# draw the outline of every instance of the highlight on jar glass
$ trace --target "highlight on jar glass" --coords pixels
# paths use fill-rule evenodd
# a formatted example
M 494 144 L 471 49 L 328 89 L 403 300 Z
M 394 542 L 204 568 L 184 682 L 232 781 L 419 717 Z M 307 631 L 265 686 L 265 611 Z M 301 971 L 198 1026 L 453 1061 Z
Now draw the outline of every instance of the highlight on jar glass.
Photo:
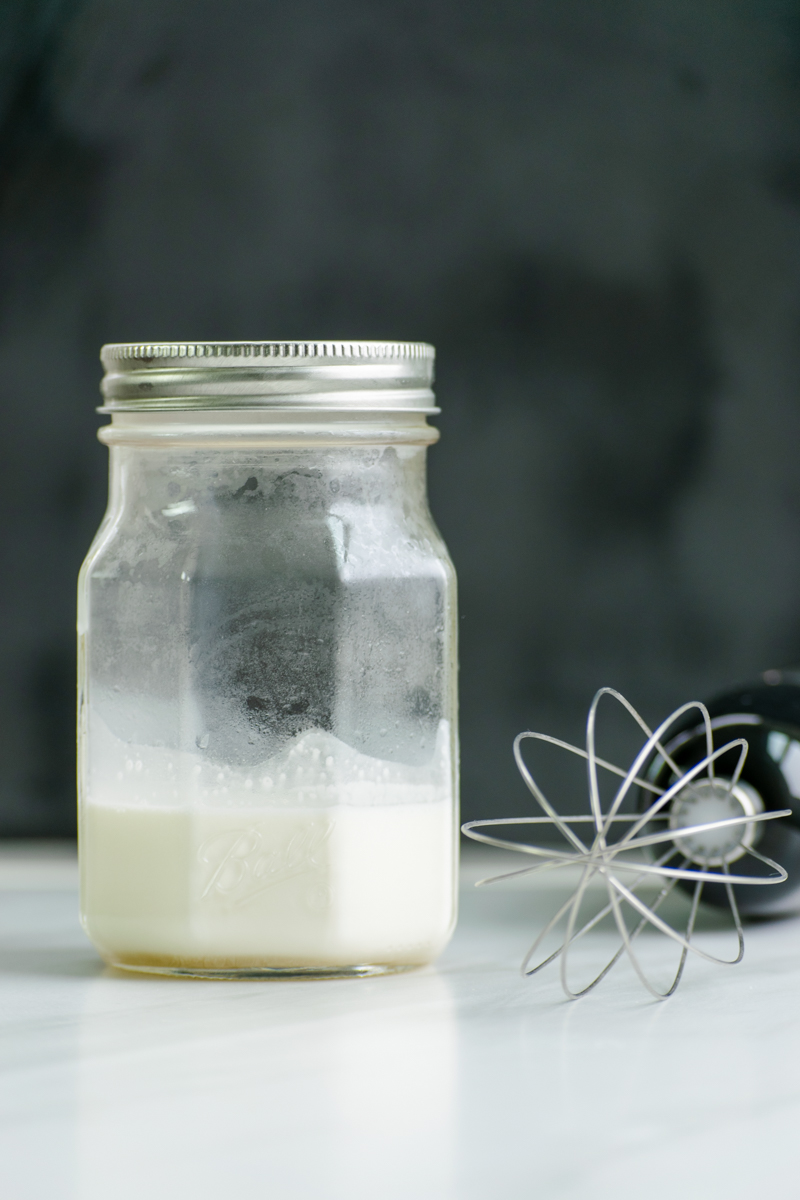
M 428 963 L 444 948 L 455 924 L 458 829 L 455 574 L 426 502 L 426 449 L 439 435 L 426 419 L 434 413 L 432 346 L 406 343 L 268 342 L 104 346 L 106 424 L 98 434 L 110 451 L 110 504 L 81 571 L 79 586 L 79 837 L 82 925 L 103 958 L 117 968 L 198 975 L 368 974 Z

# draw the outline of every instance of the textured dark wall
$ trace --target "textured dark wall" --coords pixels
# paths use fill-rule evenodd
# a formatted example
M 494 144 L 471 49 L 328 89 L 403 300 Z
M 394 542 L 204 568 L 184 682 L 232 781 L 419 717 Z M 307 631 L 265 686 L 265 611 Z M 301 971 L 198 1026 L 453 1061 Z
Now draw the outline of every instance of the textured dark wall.
M 500 0 L 496 3 L 296 0 L 5 0 L 0 9 L 0 465 L 2 584 L 0 623 L 0 832 L 68 832 L 73 826 L 74 580 L 105 503 L 105 455 L 95 441 L 99 345 L 111 340 L 321 337 L 428 339 L 438 346 L 442 444 L 431 452 L 431 502 L 461 577 L 464 815 L 522 812 L 526 801 L 510 760 L 510 738 L 525 725 L 580 739 L 586 706 L 597 685 L 615 683 L 650 717 L 757 670 L 800 659 L 800 359 L 800 24 L 790 3 L 699 0 Z

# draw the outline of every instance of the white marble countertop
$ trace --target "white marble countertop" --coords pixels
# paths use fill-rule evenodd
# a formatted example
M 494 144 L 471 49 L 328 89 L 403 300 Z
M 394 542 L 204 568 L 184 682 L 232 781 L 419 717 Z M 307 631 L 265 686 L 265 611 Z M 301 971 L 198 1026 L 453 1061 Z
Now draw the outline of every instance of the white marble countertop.
M 0 848 L 0 1193 L 9 1200 L 156 1200 L 190 1197 L 470 1200 L 476 1198 L 579 1200 L 602 1198 L 751 1197 L 776 1187 L 789 1196 L 800 1194 L 800 921 L 794 919 L 748 927 L 745 960 L 734 968 L 690 960 L 678 994 L 664 1003 L 653 1002 L 623 962 L 592 995 L 573 1003 L 563 999 L 555 967 L 534 979 L 522 979 L 518 966 L 535 930 L 566 893 L 557 878 L 473 891 L 482 866 L 471 854 L 465 864 L 461 919 L 453 942 L 435 968 L 362 980 L 221 982 L 118 974 L 103 967 L 78 926 L 76 862 L 65 848 L 8 844 Z M 733 938 L 713 913 L 702 920 L 701 945 L 724 954 Z M 641 939 L 644 956 L 669 968 L 675 949 L 657 934 Z M 574 957 L 577 972 L 612 943 L 601 932 Z

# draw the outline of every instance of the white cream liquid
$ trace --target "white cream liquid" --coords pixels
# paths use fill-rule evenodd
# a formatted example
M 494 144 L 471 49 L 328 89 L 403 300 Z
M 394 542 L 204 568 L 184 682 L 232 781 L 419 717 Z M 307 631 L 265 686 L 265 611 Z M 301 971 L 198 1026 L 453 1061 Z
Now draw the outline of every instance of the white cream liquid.
M 430 771 L 365 757 L 320 730 L 301 735 L 282 755 L 248 773 L 219 767 L 186 753 L 126 745 L 95 726 L 92 739 L 93 763 L 81 816 L 82 911 L 85 930 L 108 961 L 131 965 L 203 969 L 306 968 L 333 969 L 369 964 L 391 966 L 429 962 L 447 942 L 454 919 L 454 822 L 448 728 L 443 722 L 437 741 L 435 783 Z

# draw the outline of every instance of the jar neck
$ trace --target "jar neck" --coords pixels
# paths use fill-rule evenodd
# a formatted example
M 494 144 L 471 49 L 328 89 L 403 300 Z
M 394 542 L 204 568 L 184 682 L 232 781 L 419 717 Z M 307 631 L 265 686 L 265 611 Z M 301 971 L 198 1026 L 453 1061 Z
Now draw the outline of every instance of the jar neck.
M 281 409 L 213 410 L 187 410 L 138 413 L 114 413 L 110 423 L 98 431 L 99 440 L 109 446 L 175 447 L 182 446 L 220 447 L 226 449 L 284 448 L 310 446 L 408 445 L 426 446 L 438 441 L 440 431 L 428 424 L 424 413 L 396 412 L 308 411 L 286 407 Z
M 252 438 L 240 444 L 235 440 L 198 443 L 179 441 L 111 443 L 109 470 L 109 514 L 145 515 L 149 524 L 163 516 L 170 523 L 202 509 L 228 511 L 233 501 L 254 511 L 265 504 L 271 509 L 286 508 L 314 515 L 354 513 L 359 509 L 403 512 L 427 519 L 426 445 L 328 442 L 263 442 Z

